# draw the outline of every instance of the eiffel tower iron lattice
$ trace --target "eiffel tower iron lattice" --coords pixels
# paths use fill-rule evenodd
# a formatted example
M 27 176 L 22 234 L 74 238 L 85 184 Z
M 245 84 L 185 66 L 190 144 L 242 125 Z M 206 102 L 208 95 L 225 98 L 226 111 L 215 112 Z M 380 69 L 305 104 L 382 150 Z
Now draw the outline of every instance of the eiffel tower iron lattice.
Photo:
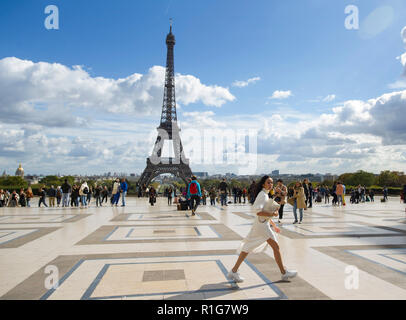
M 147 165 L 142 174 L 138 182 L 139 187 L 148 186 L 152 179 L 161 174 L 168 173 L 180 178 L 186 182 L 187 178 L 191 177 L 192 172 L 189 166 L 189 161 L 185 156 L 181 140 L 179 133 L 180 129 L 177 122 L 175 91 L 174 60 L 174 52 L 175 38 L 172 32 L 172 24 L 171 24 L 169 33 L 166 38 L 167 52 L 167 56 L 163 103 L 160 124 L 158 128 L 158 136 L 155 143 L 153 151 L 151 156 L 147 158 Z M 171 140 L 173 145 L 174 157 L 162 157 L 162 149 L 166 140 Z

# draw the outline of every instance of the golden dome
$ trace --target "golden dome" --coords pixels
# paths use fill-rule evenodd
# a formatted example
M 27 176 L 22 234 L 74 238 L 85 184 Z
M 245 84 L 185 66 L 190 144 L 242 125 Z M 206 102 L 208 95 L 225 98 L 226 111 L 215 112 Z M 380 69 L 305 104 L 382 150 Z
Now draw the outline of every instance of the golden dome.
M 23 177 L 24 175 L 24 168 L 23 170 L 22 166 L 20 162 L 18 169 L 17 169 L 15 174 L 16 176 L 20 176 Z

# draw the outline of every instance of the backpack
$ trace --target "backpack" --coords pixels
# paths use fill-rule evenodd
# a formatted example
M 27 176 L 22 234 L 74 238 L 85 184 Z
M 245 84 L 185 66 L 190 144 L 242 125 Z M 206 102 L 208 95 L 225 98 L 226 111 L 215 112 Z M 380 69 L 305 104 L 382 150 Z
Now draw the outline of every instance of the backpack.
M 190 185 L 189 190 L 190 194 L 194 195 L 197 194 L 198 194 L 197 182 L 196 184 L 196 182 L 192 182 Z

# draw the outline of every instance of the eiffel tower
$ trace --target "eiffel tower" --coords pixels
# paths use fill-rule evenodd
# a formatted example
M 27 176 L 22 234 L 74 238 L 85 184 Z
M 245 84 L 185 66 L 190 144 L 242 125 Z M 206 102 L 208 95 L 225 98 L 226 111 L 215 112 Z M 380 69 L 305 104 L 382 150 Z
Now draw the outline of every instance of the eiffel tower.
M 186 182 L 188 178 L 192 176 L 192 172 L 189 166 L 189 161 L 185 156 L 179 133 L 180 129 L 177 123 L 176 103 L 175 94 L 174 59 L 174 52 L 175 38 L 172 32 L 172 23 L 171 21 L 170 31 L 166 38 L 167 52 L 166 72 L 165 79 L 163 103 L 161 118 L 159 127 L 157 128 L 158 132 L 158 136 L 155 143 L 153 151 L 151 156 L 147 158 L 147 165 L 138 182 L 139 187 L 148 186 L 152 179 L 161 174 L 166 173 L 170 173 Z M 173 144 L 174 157 L 165 158 L 161 156 L 165 140 L 171 140 Z

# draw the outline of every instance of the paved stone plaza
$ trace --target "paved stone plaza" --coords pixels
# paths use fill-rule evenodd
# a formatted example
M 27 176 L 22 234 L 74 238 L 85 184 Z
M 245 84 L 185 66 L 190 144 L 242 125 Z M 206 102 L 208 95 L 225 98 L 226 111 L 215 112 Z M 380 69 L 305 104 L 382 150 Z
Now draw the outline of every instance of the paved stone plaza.
M 159 198 L 156 206 L 151 207 L 145 198 L 129 198 L 125 208 L 107 206 L 100 208 L 93 206 L 87 209 L 67 208 L 0 208 L 0 299 L 169 299 L 201 300 L 210 299 L 406 299 L 406 221 L 405 208 L 396 197 L 382 204 L 377 196 L 376 202 L 352 205 L 341 208 L 318 204 L 305 212 L 303 225 L 293 225 L 292 207 L 287 205 L 279 239 L 284 265 L 298 270 L 298 277 L 288 282 L 282 281 L 270 247 L 263 253 L 249 255 L 239 271 L 246 281 L 238 285 L 228 280 L 225 276 L 237 259 L 236 249 L 252 224 L 254 211 L 249 204 L 232 204 L 227 207 L 213 206 L 199 206 L 197 216 L 187 217 L 184 211 L 177 211 L 175 205 L 168 206 L 165 199 Z M 345 289 L 351 269 L 347 266 L 356 266 L 359 271 L 359 289 Z M 49 281 L 57 269 L 59 284 L 57 289 L 50 288 Z

